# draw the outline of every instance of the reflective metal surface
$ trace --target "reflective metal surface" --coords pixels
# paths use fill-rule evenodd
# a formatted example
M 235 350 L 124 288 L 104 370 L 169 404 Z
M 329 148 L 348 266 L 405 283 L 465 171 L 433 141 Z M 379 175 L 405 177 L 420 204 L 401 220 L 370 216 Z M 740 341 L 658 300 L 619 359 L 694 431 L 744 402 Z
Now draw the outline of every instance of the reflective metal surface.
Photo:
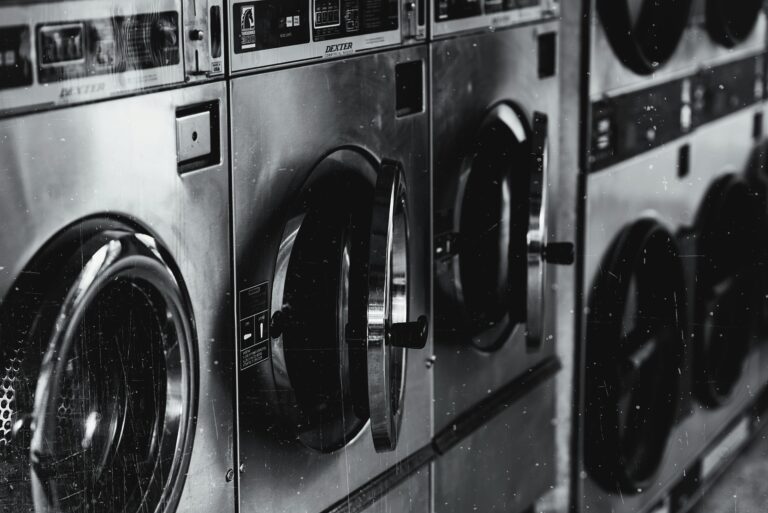
M 402 167 L 395 164 L 384 164 L 379 171 L 374 199 L 369 254 L 367 314 L 367 359 L 370 426 L 375 447 L 379 450 L 394 450 L 397 444 L 403 413 L 402 406 L 405 390 L 406 351 L 396 345 L 392 331 L 393 325 L 407 322 L 409 297 L 408 280 L 408 230 L 407 197 Z
M 373 205 L 366 199 L 385 159 L 401 163 L 408 200 L 403 204 L 400 186 L 391 188 L 392 208 L 383 219 L 389 235 L 390 261 L 380 271 L 390 273 L 390 295 L 380 307 L 392 309 L 391 322 L 403 316 L 402 291 L 407 270 L 408 320 L 430 313 L 429 230 L 428 116 L 426 110 L 398 118 L 395 111 L 395 65 L 421 60 L 426 75 L 426 48 L 417 47 L 233 79 L 231 83 L 233 142 L 233 180 L 236 286 L 238 293 L 264 283 L 270 287 L 268 317 L 285 310 L 285 300 L 278 297 L 285 255 L 296 250 L 301 230 L 295 213 L 306 212 L 299 224 L 306 224 L 310 214 L 303 197 L 307 190 L 322 191 L 320 204 L 335 211 L 334 205 Z M 394 451 L 377 454 L 370 427 L 357 425 L 366 415 L 370 383 L 367 372 L 361 388 L 354 361 L 357 344 L 356 326 L 348 327 L 341 344 L 349 345 L 350 364 L 342 381 L 349 384 L 350 408 L 357 416 L 346 423 L 340 418 L 338 428 L 349 433 L 340 445 L 325 452 L 296 439 L 296 423 L 281 412 L 296 399 L 290 394 L 275 394 L 275 383 L 317 389 L 320 384 L 306 379 L 310 374 L 296 374 L 291 362 L 282 356 L 287 338 L 285 326 L 271 322 L 267 360 L 240 368 L 238 383 L 240 465 L 239 502 L 241 511 L 322 511 L 431 440 L 431 377 L 425 361 L 431 353 L 431 340 L 422 351 L 408 350 L 400 434 Z M 338 312 L 347 311 L 350 319 L 357 319 L 360 293 L 354 291 L 358 244 L 340 244 L 325 274 L 349 276 L 348 288 L 342 281 L 327 295 L 337 299 L 316 318 L 340 323 Z M 402 268 L 402 215 L 404 205 L 408 221 L 408 270 Z M 414 497 L 427 493 L 428 480 L 422 477 L 402 486 Z M 356 176 L 360 187 L 343 178 L 337 187 L 323 188 L 323 172 L 340 178 Z M 316 345 L 307 358 L 342 354 L 336 350 L 322 353 Z M 410 499 L 395 489 L 391 495 L 398 498 L 393 504 L 408 504 Z M 312 344 L 313 333 L 302 328 L 301 344 Z M 414 499 L 413 511 L 428 511 L 428 503 Z M 387 511 L 387 497 L 372 506 L 373 511 Z M 364 224 L 344 221 L 352 232 Z M 386 347 L 388 352 L 402 354 L 403 349 Z M 335 346 L 337 335 L 321 347 Z M 354 212 L 344 214 L 344 219 L 356 219 Z M 345 302 L 349 309 L 337 307 Z
M 107 232 L 102 240 L 89 240 L 86 245 L 98 247 L 90 258 L 84 247 L 80 259 L 89 258 L 69 292 L 56 318 L 56 325 L 43 360 L 36 388 L 31 428 L 30 455 L 33 496 L 37 511 L 76 511 L 86 508 L 93 511 L 139 511 L 141 503 L 173 508 L 182 490 L 194 433 L 192 411 L 197 402 L 194 336 L 189 317 L 189 302 L 154 240 L 147 236 L 120 232 Z M 156 340 L 150 327 L 153 314 L 160 318 L 154 323 L 169 325 Z M 131 337 L 131 321 L 144 322 L 144 337 Z M 131 309 L 127 320 L 110 313 L 121 308 Z M 148 302 L 144 305 L 129 298 L 134 290 Z M 101 332 L 85 334 L 95 322 Z M 129 354 L 127 361 L 120 357 Z
M 521 114 L 528 132 L 522 139 L 533 138 L 534 112 L 545 113 L 552 127 L 559 125 L 559 77 L 538 77 L 536 42 L 539 35 L 559 31 L 556 21 L 432 43 L 434 216 L 436 243 L 436 297 L 434 385 L 435 430 L 446 428 L 458 416 L 555 351 L 556 309 L 547 307 L 541 315 L 541 346 L 532 348 L 528 345 L 525 318 L 517 321 L 496 344 L 487 344 L 481 352 L 471 337 L 456 324 L 460 316 L 449 306 L 448 295 L 436 298 L 455 285 L 457 276 L 450 269 L 453 249 L 439 240 L 441 231 L 460 232 L 455 221 L 465 185 L 462 161 L 475 150 L 472 144 L 479 136 L 484 119 L 496 104 L 509 103 Z M 513 406 L 487 426 L 435 462 L 435 511 L 499 510 L 514 511 L 528 507 L 547 491 L 554 479 L 554 387 L 548 384 Z M 527 195 L 538 192 L 534 184 L 539 178 L 544 191 L 563 188 L 556 158 L 539 162 L 543 167 L 531 169 L 526 157 L 510 164 L 510 176 L 533 173 L 523 188 L 497 187 L 493 193 L 506 190 L 513 195 L 506 199 L 513 210 L 525 207 L 514 219 L 523 218 L 526 226 L 519 244 L 510 244 L 509 253 L 522 256 L 523 282 L 511 290 L 524 304 L 522 311 L 538 305 L 542 296 L 528 295 L 528 287 L 537 292 L 538 265 L 528 267 L 529 250 L 556 233 L 554 224 L 538 224 L 544 219 L 557 219 L 555 204 L 535 195 L 528 210 Z M 543 284 L 543 303 L 554 306 L 554 272 Z M 481 333 L 490 338 L 505 330 L 503 322 L 488 324 Z M 558 154 L 559 138 L 549 137 L 548 152 L 551 157 Z M 536 323 L 536 308 L 531 309 L 529 320 Z M 548 168 L 549 179 L 539 174 Z M 515 155 L 511 141 L 508 153 Z M 535 222 L 529 226 L 532 214 Z
M 540 25 L 502 31 L 498 33 L 439 42 L 433 45 L 433 98 L 435 211 L 452 211 L 459 197 L 461 152 L 468 142 L 474 140 L 481 121 L 490 107 L 501 101 L 512 101 L 528 118 L 536 111 L 547 113 L 553 126 L 558 118 L 558 82 L 556 78 L 540 80 L 536 74 L 536 52 L 531 48 L 537 34 L 557 30 L 557 23 Z M 501 348 L 490 355 L 483 354 L 466 345 L 466 341 L 436 339 L 437 370 L 436 375 L 436 427 L 440 428 L 449 423 L 451 417 L 465 410 L 482 398 L 553 351 L 551 335 L 554 324 L 554 311 L 545 315 L 544 344 L 540 352 L 526 353 L 525 326 L 520 325 Z M 549 147 L 550 154 L 557 155 L 558 141 L 551 137 Z M 468 75 L 458 83 L 452 79 L 459 68 Z M 555 162 L 549 161 L 550 176 L 556 177 Z M 525 163 L 520 162 L 519 173 L 526 172 Z M 456 379 L 459 375 L 464 385 L 457 386 Z M 550 214 L 554 214 L 554 206 L 549 204 Z M 552 294 L 551 283 L 546 294 Z
M 178 496 L 178 511 L 233 510 L 234 483 L 227 482 L 226 473 L 233 465 L 232 353 L 230 343 L 228 294 L 229 286 L 227 153 L 221 154 L 220 161 L 200 171 L 179 176 L 177 167 L 175 118 L 177 108 L 218 100 L 218 131 L 222 148 L 227 148 L 225 86 L 218 83 L 0 120 L 0 213 L 7 229 L 0 243 L 0 296 L 7 297 L 12 285 L 38 250 L 63 228 L 87 217 L 107 216 L 135 226 L 159 243 L 175 266 L 174 275 L 183 281 L 192 308 L 184 317 L 192 319 L 189 354 L 196 353 L 191 361 L 176 359 L 176 366 L 197 364 L 197 406 L 195 410 L 184 389 L 194 384 L 170 378 L 166 407 L 170 420 L 180 415 L 179 420 L 195 417 L 194 441 L 187 446 L 188 454 L 175 454 L 167 464 L 172 466 L 175 458 L 189 458 L 189 470 Z M 87 415 L 82 419 L 83 439 L 96 450 L 102 439 L 98 416 Z M 29 501 L 19 495 L 29 493 L 29 477 L 20 474 L 9 501 Z M 42 392 L 39 397 L 40 412 L 49 406 Z M 47 429 L 35 431 L 40 447 Z M 166 355 L 174 362 L 173 351 L 186 351 L 179 345 Z M 171 364 L 165 366 L 170 377 L 176 372 Z M 121 417 L 109 417 L 104 409 L 102 419 Z M 168 288 L 168 302 L 174 292 Z
M 757 107 L 752 107 L 706 126 L 674 142 L 587 177 L 586 216 L 586 236 L 584 260 L 584 291 L 587 296 L 592 292 L 606 250 L 622 228 L 642 217 L 657 219 L 682 241 L 680 255 L 685 269 L 687 293 L 691 296 L 696 286 L 696 248 L 688 242 L 697 213 L 711 183 L 728 171 L 740 173 L 747 161 L 752 145 L 752 119 Z M 693 398 L 694 345 L 699 342 L 692 337 L 688 342 L 681 377 L 680 401 L 675 411 L 676 424 L 665 445 L 660 470 L 642 493 L 629 494 L 607 491 L 589 477 L 583 481 L 582 496 L 575 498 L 582 510 L 627 512 L 645 510 L 660 501 L 717 437 L 733 418 L 747 405 L 760 384 L 756 374 L 757 355 L 749 356 L 745 364 L 743 374 L 726 405 L 718 409 L 707 409 Z M 680 147 L 690 145 L 691 156 L 690 175 L 678 177 L 678 158 Z M 693 313 L 690 302 L 689 315 Z

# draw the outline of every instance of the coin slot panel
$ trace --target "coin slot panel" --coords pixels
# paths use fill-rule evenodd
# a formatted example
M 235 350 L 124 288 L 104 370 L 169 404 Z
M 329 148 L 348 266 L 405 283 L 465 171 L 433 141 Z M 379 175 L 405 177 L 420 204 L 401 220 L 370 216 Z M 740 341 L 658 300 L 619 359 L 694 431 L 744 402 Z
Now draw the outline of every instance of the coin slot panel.
M 219 102 L 215 101 L 184 107 L 176 110 L 177 157 L 179 174 L 183 174 L 219 164 L 221 158 L 220 141 Z

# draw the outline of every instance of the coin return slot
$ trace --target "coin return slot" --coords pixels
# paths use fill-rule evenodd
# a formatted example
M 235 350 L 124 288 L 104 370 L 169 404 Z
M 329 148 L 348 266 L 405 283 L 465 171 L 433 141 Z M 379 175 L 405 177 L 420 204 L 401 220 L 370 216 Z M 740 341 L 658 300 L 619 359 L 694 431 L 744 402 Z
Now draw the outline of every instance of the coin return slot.
M 177 158 L 179 174 L 181 174 L 218 164 L 220 160 L 219 105 L 218 101 L 187 107 L 177 110 L 176 117 Z

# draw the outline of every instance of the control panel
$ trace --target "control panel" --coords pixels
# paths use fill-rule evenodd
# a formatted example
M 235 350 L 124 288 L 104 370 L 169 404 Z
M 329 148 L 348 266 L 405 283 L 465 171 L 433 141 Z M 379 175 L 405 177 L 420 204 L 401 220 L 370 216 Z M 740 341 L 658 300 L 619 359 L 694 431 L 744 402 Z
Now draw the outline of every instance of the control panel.
M 760 54 L 725 64 L 705 68 L 690 76 L 683 77 L 637 91 L 599 100 L 592 104 L 591 147 L 590 155 L 591 171 L 597 171 L 655 148 L 679 138 L 701 126 L 760 102 L 765 88 L 764 55 Z
M 426 38 L 426 0 L 252 0 L 231 2 L 229 15 L 231 43 L 230 47 L 231 69 L 234 73 L 259 68 L 269 67 L 306 60 L 338 57 L 379 48 L 404 44 Z
M 556 17 L 559 11 L 559 0 L 433 0 L 432 33 L 435 38 L 468 31 L 495 29 L 532 21 L 550 19 Z
M 106 1 L 71 1 L 0 6 L 0 115 L 88 101 L 196 80 L 208 79 L 224 73 L 222 0 L 207 1 L 193 0 L 142 0 L 132 2 Z
M 137 69 L 150 69 L 180 64 L 180 32 L 178 12 L 169 11 L 150 15 L 145 14 L 79 21 L 74 23 L 52 23 L 38 24 L 35 30 L 38 60 L 37 72 L 39 82 L 45 84 L 98 75 L 119 73 Z

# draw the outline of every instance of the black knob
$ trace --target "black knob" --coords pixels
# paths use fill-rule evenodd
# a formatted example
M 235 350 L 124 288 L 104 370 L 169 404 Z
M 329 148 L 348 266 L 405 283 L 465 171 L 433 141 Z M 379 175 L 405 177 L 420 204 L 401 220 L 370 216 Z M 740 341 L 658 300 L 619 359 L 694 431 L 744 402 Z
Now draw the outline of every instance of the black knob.
M 422 315 L 414 322 L 395 323 L 391 327 L 389 333 L 389 341 L 392 346 L 411 349 L 421 349 L 425 347 L 428 337 L 428 320 L 426 316 Z
M 270 320 L 270 334 L 272 338 L 277 338 L 281 336 L 285 327 L 286 323 L 286 319 L 287 315 L 282 312 L 283 311 L 277 310 L 272 316 Z
M 546 245 L 543 252 L 543 259 L 548 263 L 560 265 L 572 265 L 575 260 L 575 248 L 573 243 L 567 242 L 554 242 Z

